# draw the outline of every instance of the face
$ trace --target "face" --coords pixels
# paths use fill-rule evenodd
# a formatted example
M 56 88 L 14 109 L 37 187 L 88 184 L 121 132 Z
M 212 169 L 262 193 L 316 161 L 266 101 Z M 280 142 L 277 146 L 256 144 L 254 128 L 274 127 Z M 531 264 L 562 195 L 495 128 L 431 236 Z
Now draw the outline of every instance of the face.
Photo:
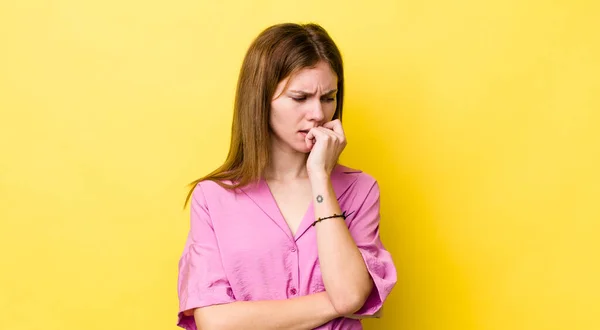
M 336 107 L 337 77 L 327 62 L 320 62 L 313 67 L 305 68 L 299 71 L 294 75 L 279 82 L 272 101 L 269 122 L 272 132 L 271 139 L 275 149 L 289 150 L 306 153 L 311 151 L 306 145 L 305 138 L 306 134 L 311 128 L 321 126 L 325 123 L 332 120 Z

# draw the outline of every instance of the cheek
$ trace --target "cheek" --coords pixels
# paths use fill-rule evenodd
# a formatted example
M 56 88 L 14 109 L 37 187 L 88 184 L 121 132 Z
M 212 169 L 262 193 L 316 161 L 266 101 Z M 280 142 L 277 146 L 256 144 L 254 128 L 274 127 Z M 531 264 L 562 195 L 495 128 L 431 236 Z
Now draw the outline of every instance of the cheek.
M 271 128 L 274 132 L 279 134 L 281 131 L 281 125 L 282 127 L 281 119 L 281 115 L 276 111 L 272 111 L 270 117 L 270 121 L 269 123 Z
M 328 119 L 330 119 L 327 121 L 331 121 L 332 120 L 336 110 L 337 104 L 336 102 L 331 102 L 333 103 L 328 104 L 326 108 L 327 109 L 325 114 Z
M 284 108 L 280 107 L 274 108 L 271 109 L 270 119 L 270 127 L 278 136 L 283 137 L 287 134 L 293 129 L 291 121 L 292 115 L 288 108 Z
M 302 120 L 302 109 L 297 106 L 297 105 L 290 102 L 285 102 L 285 100 L 280 100 L 276 104 L 276 106 L 272 106 L 271 111 L 270 122 L 273 127 L 278 129 L 280 133 L 289 132 L 295 132 L 297 124 Z

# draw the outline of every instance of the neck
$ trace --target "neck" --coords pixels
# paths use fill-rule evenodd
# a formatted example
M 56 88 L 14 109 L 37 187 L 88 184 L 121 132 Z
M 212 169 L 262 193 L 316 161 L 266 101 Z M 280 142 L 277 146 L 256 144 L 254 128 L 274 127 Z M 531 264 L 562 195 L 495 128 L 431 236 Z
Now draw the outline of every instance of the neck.
M 282 148 L 278 145 L 274 143 L 272 146 L 271 151 L 270 163 L 265 170 L 264 175 L 265 179 L 270 180 L 287 182 L 297 180 L 308 179 L 308 173 L 306 168 L 306 164 L 309 153 L 304 153 L 298 152 L 289 148 Z

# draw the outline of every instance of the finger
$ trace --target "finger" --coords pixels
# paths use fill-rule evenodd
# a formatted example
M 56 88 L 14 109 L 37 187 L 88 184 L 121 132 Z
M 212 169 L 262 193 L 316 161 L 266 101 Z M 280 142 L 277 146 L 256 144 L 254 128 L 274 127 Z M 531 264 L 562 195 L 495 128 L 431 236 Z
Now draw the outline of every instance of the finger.
M 345 134 L 340 120 L 339 119 L 335 119 L 335 120 L 328 122 L 326 122 L 323 126 L 333 131 L 338 134 L 341 138 L 345 139 Z
M 335 132 L 334 132 L 330 129 L 322 127 L 318 127 L 314 128 L 315 132 L 315 136 L 317 140 L 322 139 L 338 139 L 338 138 Z
M 307 148 L 312 149 L 312 147 L 314 144 L 313 137 L 311 136 L 309 137 L 308 133 L 305 137 L 305 141 Z
M 307 143 L 309 143 L 309 142 L 313 145 L 317 143 L 317 141 L 329 138 L 329 133 L 326 131 L 333 132 L 328 129 L 327 129 L 320 127 L 313 127 L 315 128 L 310 129 L 305 139 L 306 139 Z
M 308 148 L 312 148 L 313 145 L 317 142 L 315 134 L 316 133 L 315 128 L 311 128 L 308 132 L 304 138 L 304 141 L 306 141 L 306 145 Z
M 343 132 L 342 130 L 342 134 L 340 134 L 328 128 L 320 127 L 321 132 L 327 135 L 332 141 L 336 141 L 336 143 L 345 144 L 346 142 L 346 140 L 343 134 Z
M 305 137 L 305 141 L 313 141 L 311 140 L 315 139 L 315 135 L 314 128 L 312 129 L 310 129 Z
M 321 127 L 317 127 L 318 131 L 324 136 L 325 136 L 337 139 L 338 137 L 336 133 L 332 130 L 328 128 Z
M 327 129 L 332 129 L 337 125 L 341 125 L 341 121 L 339 119 L 335 119 L 335 120 L 330 121 L 323 124 L 322 127 L 329 128 Z
M 316 145 L 317 141 L 322 141 L 324 144 L 329 146 L 340 143 L 343 143 L 339 136 L 336 133 L 329 129 L 322 127 L 318 127 L 314 128 L 315 132 L 315 134 L 316 139 L 315 142 Z

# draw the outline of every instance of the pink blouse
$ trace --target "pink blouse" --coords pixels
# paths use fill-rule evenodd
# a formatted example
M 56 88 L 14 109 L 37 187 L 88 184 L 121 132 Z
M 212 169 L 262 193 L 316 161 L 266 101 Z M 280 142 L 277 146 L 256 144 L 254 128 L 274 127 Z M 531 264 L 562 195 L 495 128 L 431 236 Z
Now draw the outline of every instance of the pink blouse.
M 189 234 L 179 264 L 178 287 L 179 305 L 178 326 L 190 330 L 196 330 L 193 316 L 185 317 L 182 312 L 189 309 L 238 301 L 278 300 L 325 291 L 319 264 L 315 227 L 311 226 L 315 219 L 312 201 L 295 235 L 290 230 L 277 205 L 265 180 L 261 179 L 256 185 L 250 185 L 237 192 L 229 191 L 209 180 L 198 183 L 191 197 L 191 222 Z M 378 182 L 367 173 L 338 164 L 332 172 L 330 178 L 341 209 L 346 212 L 346 224 L 361 253 L 374 283 L 373 290 L 362 308 L 355 314 L 365 316 L 376 315 L 397 281 L 396 270 L 390 254 L 384 247 L 379 237 L 380 197 Z M 359 320 L 339 317 L 316 329 L 363 329 Z

